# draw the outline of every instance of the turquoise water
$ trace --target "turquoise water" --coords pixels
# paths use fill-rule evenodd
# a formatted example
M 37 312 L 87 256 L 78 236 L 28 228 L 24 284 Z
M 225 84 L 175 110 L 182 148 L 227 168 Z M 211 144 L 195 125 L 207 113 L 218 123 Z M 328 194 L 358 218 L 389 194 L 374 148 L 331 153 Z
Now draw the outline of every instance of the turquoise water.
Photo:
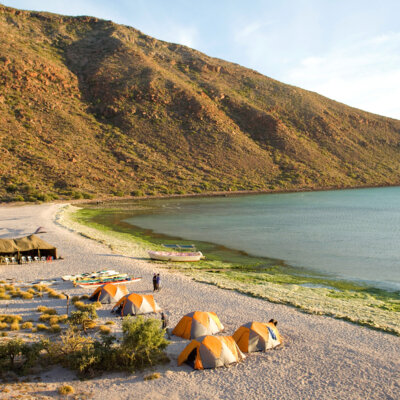
M 337 278 L 365 282 L 379 287 L 400 290 L 400 187 L 300 193 L 259 195 L 216 198 L 172 199 L 149 203 L 149 214 L 142 210 L 141 214 L 125 220 L 130 224 L 151 230 L 155 232 L 187 239 L 211 242 L 246 252 L 251 255 L 282 259 L 292 266 L 303 267 Z

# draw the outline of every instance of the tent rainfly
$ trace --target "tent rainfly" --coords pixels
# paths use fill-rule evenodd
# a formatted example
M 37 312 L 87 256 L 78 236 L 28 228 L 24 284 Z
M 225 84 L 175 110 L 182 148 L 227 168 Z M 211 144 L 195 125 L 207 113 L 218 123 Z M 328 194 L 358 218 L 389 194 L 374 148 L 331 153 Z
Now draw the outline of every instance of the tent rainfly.
M 33 234 L 28 236 L 20 238 L 12 239 L 0 239 L 0 257 L 4 257 L 17 256 L 18 258 L 21 256 L 52 256 L 55 260 L 57 257 L 57 251 L 56 247 L 46 242 L 37 236 Z
M 161 311 L 161 309 L 155 301 L 153 295 L 141 295 L 134 293 L 125 296 L 120 299 L 113 308 L 113 312 L 115 310 L 122 316 L 143 314 L 154 313 Z
M 106 283 L 96 289 L 90 297 L 89 300 L 93 301 L 97 301 L 103 304 L 108 304 L 116 302 L 120 300 L 121 298 L 129 293 L 127 287 L 124 285 L 115 285 L 111 283 Z
M 274 348 L 282 343 L 281 337 L 275 324 L 271 322 L 267 323 L 255 322 L 249 322 L 239 327 L 233 335 L 233 337 L 242 352 L 248 353 L 246 352 L 265 351 Z
M 212 335 L 219 332 L 223 331 L 224 327 L 220 321 L 217 315 L 213 312 L 208 312 L 196 311 L 187 314 L 180 320 L 172 332 L 172 334 L 186 339 L 193 339 L 201 336 L 208 335 Z
M 192 340 L 184 349 L 178 357 L 178 366 L 187 363 L 195 369 L 214 368 L 224 366 L 241 361 L 245 358 L 245 355 L 241 352 L 233 338 L 230 336 L 216 336 L 206 335 Z

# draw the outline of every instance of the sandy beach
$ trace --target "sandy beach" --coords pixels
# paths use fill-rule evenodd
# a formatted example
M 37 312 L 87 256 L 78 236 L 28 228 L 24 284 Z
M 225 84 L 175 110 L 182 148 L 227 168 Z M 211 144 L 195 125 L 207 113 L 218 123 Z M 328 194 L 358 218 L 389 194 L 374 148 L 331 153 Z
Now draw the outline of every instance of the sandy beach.
M 143 276 L 142 280 L 129 286 L 130 290 L 140 293 L 152 293 L 152 274 L 160 271 L 162 290 L 154 295 L 158 303 L 169 314 L 170 326 L 174 326 L 184 314 L 196 310 L 216 312 L 225 327 L 225 333 L 230 335 L 242 324 L 252 320 L 267 321 L 272 318 L 278 319 L 278 327 L 284 338 L 284 346 L 264 353 L 253 353 L 243 362 L 230 367 L 211 370 L 195 371 L 188 366 L 177 367 L 177 356 L 188 342 L 173 336 L 167 352 L 171 360 L 169 364 L 131 375 L 121 374 L 105 374 L 101 377 L 88 381 L 78 381 L 72 372 L 58 368 L 41 373 L 41 384 L 32 384 L 32 397 L 47 396 L 51 398 L 57 397 L 55 389 L 65 382 L 90 398 L 99 399 L 240 399 L 249 397 L 258 399 L 400 399 L 400 338 L 395 336 L 324 316 L 306 314 L 292 307 L 273 303 L 209 285 L 196 282 L 184 275 L 163 269 L 160 264 L 151 263 L 141 251 L 132 248 L 129 256 L 113 250 L 105 244 L 88 238 L 78 233 L 79 226 L 75 225 L 67 229 L 56 217 L 64 205 L 58 204 L 39 205 L 16 207 L 0 206 L 0 238 L 16 237 L 33 233 L 39 225 L 45 227 L 47 232 L 39 236 L 56 247 L 64 260 L 50 263 L 34 263 L 27 265 L 0 266 L 1 279 L 13 278 L 17 281 L 27 282 L 39 279 L 58 279 L 63 275 L 111 268 L 137 276 Z M 42 303 L 57 308 L 60 313 L 65 313 L 65 300 L 55 299 L 27 301 L 19 299 L 8 302 L 0 301 L 1 313 L 16 313 L 26 317 Z M 70 282 L 63 282 L 53 287 L 58 291 L 74 295 L 91 294 L 90 290 L 73 287 Z M 116 334 L 121 322 L 110 314 L 111 306 L 105 306 L 99 312 L 99 318 L 105 321 L 111 319 L 117 322 Z M 143 378 L 153 372 L 160 372 L 160 378 L 148 382 Z

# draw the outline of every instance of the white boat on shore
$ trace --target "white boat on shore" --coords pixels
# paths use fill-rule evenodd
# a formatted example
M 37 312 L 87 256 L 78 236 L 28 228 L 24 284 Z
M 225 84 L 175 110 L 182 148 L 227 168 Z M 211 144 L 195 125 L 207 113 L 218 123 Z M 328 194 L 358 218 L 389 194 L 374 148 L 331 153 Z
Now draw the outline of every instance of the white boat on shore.
M 194 252 L 179 252 L 159 251 L 147 251 L 151 259 L 163 261 L 186 262 L 191 262 L 198 261 L 201 259 L 205 258 L 200 251 Z

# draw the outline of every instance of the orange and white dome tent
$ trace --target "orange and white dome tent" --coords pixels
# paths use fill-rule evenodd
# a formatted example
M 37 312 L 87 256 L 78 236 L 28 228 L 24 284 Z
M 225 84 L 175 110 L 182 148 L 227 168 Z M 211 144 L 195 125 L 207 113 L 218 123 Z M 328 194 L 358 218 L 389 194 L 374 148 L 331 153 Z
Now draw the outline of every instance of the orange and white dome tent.
M 117 309 L 121 316 L 134 315 L 144 314 L 151 313 L 156 313 L 162 310 L 155 301 L 153 295 L 142 295 L 134 293 L 125 296 L 119 300 L 112 310 Z
M 240 350 L 233 338 L 230 336 L 216 336 L 206 335 L 192 340 L 184 349 L 178 357 L 178 367 L 184 363 L 191 365 L 195 369 L 214 368 L 224 366 L 241 361 L 246 357 Z
M 224 327 L 217 316 L 214 312 L 207 312 L 195 311 L 184 315 L 173 330 L 171 334 L 187 339 L 193 339 L 201 336 L 208 335 L 212 335 L 219 332 L 223 331 Z
M 281 344 L 282 340 L 278 330 L 275 324 L 271 322 L 266 323 L 256 322 L 249 322 L 239 327 L 233 335 L 233 338 L 238 345 L 241 351 L 247 353 L 247 352 L 264 351 L 271 349 Z
M 103 304 L 108 304 L 116 302 L 129 293 L 128 288 L 124 285 L 115 285 L 111 283 L 106 283 L 96 289 L 88 300 L 97 301 Z

